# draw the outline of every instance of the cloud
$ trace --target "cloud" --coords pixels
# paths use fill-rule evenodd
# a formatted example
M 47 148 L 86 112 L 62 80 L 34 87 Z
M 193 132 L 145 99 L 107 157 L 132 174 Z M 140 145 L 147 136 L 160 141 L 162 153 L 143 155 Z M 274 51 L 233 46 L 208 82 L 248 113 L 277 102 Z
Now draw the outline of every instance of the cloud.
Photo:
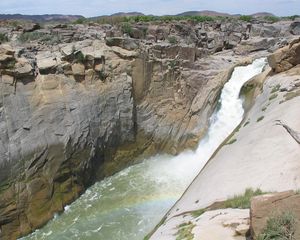
M 163 15 L 164 14 L 174 14 L 186 11 L 195 10 L 211 10 L 223 12 L 234 13 L 249 14 L 257 12 L 271 12 L 277 15 L 292 15 L 300 13 L 300 0 L 216 0 L 142 0 L 50 0 L 1 0 L 0 5 L 1 13 L 43 14 L 50 13 L 73 14 L 79 14 L 87 16 L 95 16 L 120 12 L 137 11 L 149 14 Z

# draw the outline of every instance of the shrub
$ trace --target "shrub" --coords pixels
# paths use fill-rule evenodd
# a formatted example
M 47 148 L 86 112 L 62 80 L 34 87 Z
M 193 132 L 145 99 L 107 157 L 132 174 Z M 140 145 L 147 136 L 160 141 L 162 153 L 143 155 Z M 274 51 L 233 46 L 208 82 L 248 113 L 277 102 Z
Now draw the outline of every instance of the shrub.
M 82 17 L 74 21 L 74 24 L 83 24 L 87 21 L 86 18 Z
M 171 36 L 167 38 L 169 39 L 168 40 L 170 44 L 174 45 L 178 43 L 178 42 L 175 36 Z
M 241 20 L 247 22 L 251 22 L 253 19 L 253 17 L 248 15 L 243 15 L 238 18 Z
M 176 240 L 193 240 L 194 238 L 194 233 L 193 235 L 192 231 L 195 226 L 192 222 L 187 222 L 189 223 L 183 223 L 179 225 L 178 226 L 178 230 L 176 234 Z
M 8 38 L 6 34 L 2 33 L 0 33 L 0 43 L 7 42 L 8 40 Z
M 38 40 L 42 38 L 43 37 L 45 37 L 45 34 L 40 32 L 26 32 L 22 34 L 19 37 L 19 41 L 23 43 L 26 42 L 28 42 Z
M 230 145 L 236 142 L 238 140 L 234 138 L 235 139 L 232 139 L 226 143 L 226 145 Z
M 277 85 L 273 87 L 271 93 L 274 93 L 280 90 L 280 84 L 277 84 Z
M 14 69 L 15 68 L 16 60 L 14 59 L 10 61 L 6 66 L 7 69 Z
M 253 189 L 249 188 L 247 189 L 246 189 L 243 195 L 237 195 L 230 199 L 226 200 L 224 204 L 225 208 L 234 208 L 245 209 L 250 208 L 250 201 L 252 197 L 264 194 L 260 189 L 256 189 L 255 192 Z
M 46 33 L 40 32 L 28 32 L 21 34 L 19 37 L 19 41 L 22 43 L 34 41 L 38 41 L 49 44 L 57 44 L 61 42 L 61 38 L 60 35 L 56 35 L 54 36 Z
M 246 126 L 250 123 L 249 119 L 243 126 L 245 127 Z
M 123 33 L 124 34 L 128 34 L 128 35 L 132 34 L 133 29 L 132 28 L 131 24 L 126 22 L 127 23 L 123 23 L 121 27 L 121 29 Z
M 272 94 L 269 98 L 270 101 L 276 98 L 277 98 L 278 94 L 274 93 L 275 94 Z
M 81 51 L 79 51 L 75 53 L 74 52 L 75 62 L 80 63 L 84 63 L 85 59 L 85 57 Z
M 191 212 L 191 214 L 194 218 L 198 217 L 207 211 L 226 208 L 231 208 L 246 209 L 250 208 L 250 202 L 252 197 L 264 194 L 266 193 L 264 192 L 259 189 L 254 190 L 250 188 L 249 188 L 245 190 L 244 194 L 240 195 L 236 195 L 233 197 L 223 202 L 217 202 L 215 206 L 213 206 L 214 204 L 211 206 L 207 208 L 196 210 Z
M 280 18 L 275 16 L 266 16 L 265 15 L 264 20 L 274 23 L 280 21 Z
M 295 19 L 300 17 L 300 15 L 293 15 L 291 16 L 284 17 L 282 18 L 290 20 L 294 21 Z
M 258 237 L 257 240 L 292 240 L 296 238 L 294 238 L 296 227 L 296 221 L 294 215 L 290 212 L 286 212 L 282 214 L 277 216 L 274 216 L 268 219 L 266 228 L 263 231 Z
M 262 121 L 264 118 L 264 116 L 262 116 L 258 118 L 257 121 L 258 122 Z
M 104 81 L 104 79 L 105 81 L 108 76 L 108 74 L 104 71 L 106 70 L 100 70 L 98 75 L 99 75 L 100 80 Z

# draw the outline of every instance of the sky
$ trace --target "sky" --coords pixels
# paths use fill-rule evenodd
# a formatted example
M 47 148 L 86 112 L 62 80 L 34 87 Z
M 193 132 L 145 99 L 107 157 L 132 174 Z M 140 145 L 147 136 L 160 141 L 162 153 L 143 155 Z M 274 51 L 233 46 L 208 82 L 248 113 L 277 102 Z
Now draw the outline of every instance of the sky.
M 103 15 L 107 15 L 118 12 L 126 12 L 137 11 L 146 14 L 162 15 L 169 14 L 175 14 L 187 11 L 210 10 L 235 14 L 251 14 L 257 12 L 271 12 L 279 16 L 300 15 L 300 0 L 0 0 L 0 14 L 13 14 L 17 13 L 26 14 L 75 14 L 87 17 Z

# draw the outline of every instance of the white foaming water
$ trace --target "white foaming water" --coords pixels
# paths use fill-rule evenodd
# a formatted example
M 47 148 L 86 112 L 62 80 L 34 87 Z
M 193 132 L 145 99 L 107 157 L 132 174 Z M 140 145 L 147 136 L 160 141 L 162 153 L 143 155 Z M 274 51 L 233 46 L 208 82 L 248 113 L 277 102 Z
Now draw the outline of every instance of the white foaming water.
M 259 59 L 247 66 L 236 67 L 230 79 L 223 88 L 219 102 L 221 106 L 219 110 L 214 113 L 210 120 L 210 126 L 206 137 L 200 142 L 196 151 L 185 151 L 177 156 L 161 155 L 155 156 L 139 164 L 127 168 L 115 175 L 93 185 L 75 202 L 65 208 L 65 212 L 52 220 L 46 226 L 23 239 L 43 239 L 48 240 L 65 239 L 102 240 L 106 239 L 117 240 L 140 240 L 154 227 L 181 195 L 196 175 L 200 171 L 216 149 L 237 126 L 241 122 L 244 113 L 242 102 L 239 98 L 239 93 L 242 86 L 247 80 L 260 73 L 266 64 L 265 59 Z
M 240 90 L 244 83 L 256 75 L 262 72 L 263 69 L 266 64 L 266 58 L 255 60 L 252 64 L 245 66 L 240 66 L 235 68 L 229 81 L 225 84 L 218 103 L 222 106 L 212 116 L 210 120 L 210 126 L 206 135 L 200 142 L 196 150 L 197 151 L 186 151 L 171 159 L 167 157 L 156 159 L 157 164 L 156 166 L 152 166 L 150 171 L 154 175 L 150 174 L 160 182 L 170 182 L 172 186 L 171 178 L 177 179 L 184 185 L 192 180 L 195 176 L 203 167 L 218 147 L 232 132 L 238 125 L 242 121 L 244 112 L 242 99 L 239 98 Z

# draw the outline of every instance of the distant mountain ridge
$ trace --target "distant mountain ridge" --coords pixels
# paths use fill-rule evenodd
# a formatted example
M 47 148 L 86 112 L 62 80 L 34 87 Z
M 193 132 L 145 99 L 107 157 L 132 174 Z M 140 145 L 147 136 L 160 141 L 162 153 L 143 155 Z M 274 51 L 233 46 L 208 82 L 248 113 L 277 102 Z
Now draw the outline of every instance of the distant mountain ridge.
M 109 16 L 144 16 L 144 14 L 140 12 L 117 12 L 119 13 L 115 13 Z
M 232 16 L 231 14 L 218 12 L 214 11 L 206 10 L 202 10 L 204 11 L 189 11 L 185 12 L 175 15 L 176 16 L 224 16 L 224 17 L 228 16 Z
M 0 20 L 24 20 L 38 22 L 70 22 L 78 20 L 76 19 L 84 18 L 84 16 L 80 15 L 68 15 L 56 14 L 34 15 L 12 14 L 0 14 Z M 231 14 L 213 11 L 208 10 L 205 10 L 201 11 L 188 11 L 173 15 L 167 15 L 170 16 L 210 16 L 214 17 L 215 16 L 232 17 L 241 16 L 241 14 Z M 144 16 L 146 15 L 140 12 L 119 12 L 109 15 L 104 15 L 87 18 L 90 19 L 96 19 L 104 17 L 119 17 L 140 16 Z M 254 17 L 275 16 L 274 14 L 266 12 L 260 12 L 258 13 L 250 14 L 250 16 Z
M 0 20 L 25 20 L 37 22 L 48 22 L 52 21 L 57 22 L 67 22 L 74 21 L 80 18 L 83 18 L 83 16 L 79 15 L 70 15 L 54 14 L 34 15 L 13 14 L 12 14 L 0 14 Z
M 213 16 L 221 16 L 225 17 L 240 16 L 243 14 L 231 14 L 220 12 L 212 11 L 208 10 L 205 10 L 201 11 L 189 11 L 185 12 L 175 15 L 176 16 Z M 254 13 L 249 15 L 249 16 L 256 17 L 275 16 L 274 14 L 267 12 L 257 12 L 259 13 Z

